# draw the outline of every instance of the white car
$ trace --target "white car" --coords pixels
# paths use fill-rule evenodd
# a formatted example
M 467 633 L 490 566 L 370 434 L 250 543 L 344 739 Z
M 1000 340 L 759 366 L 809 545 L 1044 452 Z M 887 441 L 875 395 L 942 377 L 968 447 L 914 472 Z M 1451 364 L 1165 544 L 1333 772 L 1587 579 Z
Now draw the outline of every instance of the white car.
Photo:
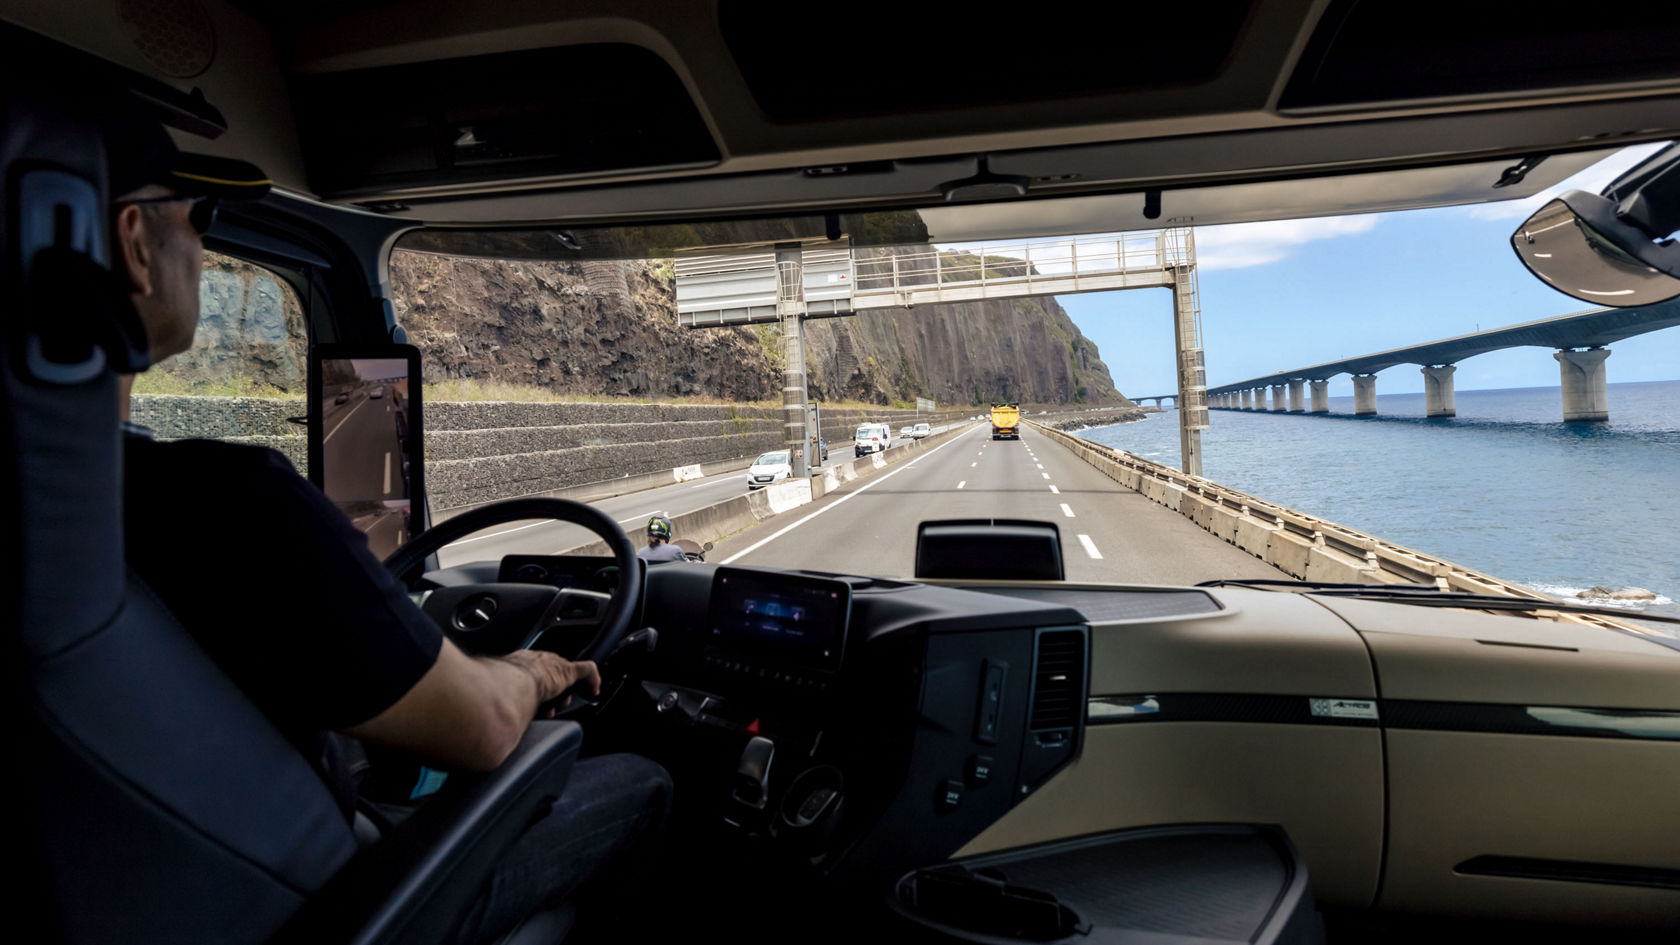
M 910 438 L 912 435 L 913 427 L 909 425 L 901 427 L 898 435 L 903 438 Z
M 910 431 L 908 435 L 913 439 L 921 439 L 931 434 L 931 426 L 927 423 L 917 423 Z
M 786 450 L 766 452 L 758 457 L 747 471 L 746 479 L 749 490 L 763 487 L 787 479 L 792 475 L 791 454 Z
M 873 424 L 867 423 L 859 426 L 854 437 L 854 455 L 859 456 L 884 451 L 888 446 L 893 435 L 889 425 L 877 423 Z

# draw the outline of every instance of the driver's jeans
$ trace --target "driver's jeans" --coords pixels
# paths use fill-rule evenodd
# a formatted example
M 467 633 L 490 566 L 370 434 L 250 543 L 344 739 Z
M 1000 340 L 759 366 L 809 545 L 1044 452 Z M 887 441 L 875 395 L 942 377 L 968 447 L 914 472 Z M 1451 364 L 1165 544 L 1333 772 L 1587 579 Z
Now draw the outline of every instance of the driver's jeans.
M 586 920 L 593 908 L 609 908 L 615 891 L 626 888 L 647 859 L 662 830 L 670 802 L 671 780 L 660 764 L 633 754 L 609 754 L 577 761 L 562 796 L 555 802 L 549 815 L 533 825 L 501 861 L 483 895 L 465 917 L 455 939 L 459 945 L 477 945 L 494 940 L 537 909 L 571 899 Z

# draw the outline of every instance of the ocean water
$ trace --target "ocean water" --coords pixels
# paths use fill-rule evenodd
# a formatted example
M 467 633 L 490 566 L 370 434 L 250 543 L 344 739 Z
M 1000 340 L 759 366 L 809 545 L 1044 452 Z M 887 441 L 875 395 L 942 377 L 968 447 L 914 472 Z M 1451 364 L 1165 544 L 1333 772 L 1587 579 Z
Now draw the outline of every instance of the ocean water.
M 1609 384 L 1609 423 L 1561 423 L 1561 393 L 1557 387 L 1456 392 L 1457 418 L 1426 420 L 1423 394 L 1378 394 L 1376 417 L 1353 417 L 1352 397 L 1332 397 L 1328 416 L 1215 410 L 1202 436 L 1205 477 L 1240 490 L 1523 585 L 1568 598 L 1593 585 L 1644 587 L 1660 595 L 1658 601 L 1635 609 L 1680 617 L 1680 412 L 1680 381 Z M 1089 429 L 1077 435 L 1175 467 L 1179 465 L 1178 414 L 1170 410 L 1134 423 Z

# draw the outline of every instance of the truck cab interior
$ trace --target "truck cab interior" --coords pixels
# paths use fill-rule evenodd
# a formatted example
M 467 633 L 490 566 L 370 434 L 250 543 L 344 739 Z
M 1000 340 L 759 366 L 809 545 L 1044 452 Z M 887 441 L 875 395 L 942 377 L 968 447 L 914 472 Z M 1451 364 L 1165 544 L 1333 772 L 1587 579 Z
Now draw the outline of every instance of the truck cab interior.
M 1533 941 L 1671 941 L 1680 917 L 1680 643 L 1626 622 L 1541 608 L 1516 614 L 1269 589 L 1066 583 L 1055 525 L 1001 521 L 924 523 L 916 575 L 878 576 L 698 564 L 645 566 L 613 519 L 575 501 L 498 502 L 432 525 L 418 503 L 388 564 L 464 649 L 494 654 L 531 643 L 606 661 L 604 698 L 533 726 L 513 758 L 490 775 L 455 777 L 404 823 L 370 836 L 342 811 L 309 751 L 284 739 L 133 574 L 124 552 L 117 376 L 144 367 L 144 341 L 109 303 L 106 154 L 77 93 L 84 81 L 119 84 L 190 149 L 255 162 L 275 183 L 261 202 L 223 206 L 204 246 L 275 272 L 299 298 L 311 347 L 375 352 L 407 340 L 391 298 L 393 251 L 536 260 L 624 259 L 708 246 L 824 241 L 883 246 L 1287 219 L 1527 198 L 1625 146 L 1680 137 L 1680 8 L 1625 0 L 1516 8 L 1426 0 L 1254 0 L 1005 13 L 867 2 L 817 9 L 759 0 L 518 2 L 187 0 L 90 4 L 0 2 L 4 293 L 0 484 L 9 685 L 22 726 L 19 921 L 61 941 L 448 941 L 504 849 L 564 786 L 579 753 L 630 749 L 665 764 L 677 788 L 667 843 L 618 935 L 722 934 L 744 941 L 1410 942 L 1425 935 Z M 607 554 L 438 565 L 438 550 L 489 525 L 536 518 L 568 520 L 596 532 Z M 505 942 L 564 941 L 588 901 L 554 904 L 508 932 Z M 459 608 L 482 593 L 508 602 L 487 624 L 463 628 Z M 279 574 L 253 573 L 250 597 L 310 591 Z M 762 629 L 797 612 L 809 629 L 795 644 Z M 310 424 L 336 396 L 313 378 Z M 383 383 L 357 396 L 393 403 L 404 388 Z M 575 570 L 616 579 L 580 588 Z

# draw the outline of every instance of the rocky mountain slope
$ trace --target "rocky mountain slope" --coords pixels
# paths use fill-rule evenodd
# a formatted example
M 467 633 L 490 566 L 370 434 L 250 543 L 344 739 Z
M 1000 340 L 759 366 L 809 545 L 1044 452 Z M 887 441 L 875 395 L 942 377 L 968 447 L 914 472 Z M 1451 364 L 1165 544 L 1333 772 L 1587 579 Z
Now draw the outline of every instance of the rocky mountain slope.
M 427 379 L 493 380 L 539 386 L 566 393 L 653 396 L 701 395 L 740 401 L 775 399 L 780 393 L 780 340 L 772 325 L 695 331 L 677 328 L 671 268 L 659 261 L 530 262 L 473 259 L 398 252 L 391 261 L 398 319 L 425 354 Z M 942 404 L 985 403 L 998 398 L 1038 403 L 1124 403 L 1093 343 L 1083 337 L 1053 298 L 992 301 L 885 311 L 807 323 L 807 366 L 812 394 L 827 401 L 846 399 L 885 404 L 929 395 Z
M 668 261 L 502 261 L 399 252 L 391 260 L 398 320 L 422 351 L 427 382 L 461 380 L 526 385 L 577 396 L 702 397 L 737 402 L 780 400 L 782 343 L 775 325 L 699 330 L 677 328 L 672 269 Z M 1001 399 L 1039 404 L 1124 404 L 1095 345 L 1084 337 L 1052 297 L 872 311 L 853 317 L 807 321 L 807 367 L 812 395 L 826 402 L 848 400 L 887 405 L 930 396 L 942 405 L 978 405 Z M 200 296 L 203 313 L 194 348 L 163 367 L 181 386 L 153 391 L 298 396 L 304 392 L 303 312 L 290 288 L 259 267 L 208 253 Z

